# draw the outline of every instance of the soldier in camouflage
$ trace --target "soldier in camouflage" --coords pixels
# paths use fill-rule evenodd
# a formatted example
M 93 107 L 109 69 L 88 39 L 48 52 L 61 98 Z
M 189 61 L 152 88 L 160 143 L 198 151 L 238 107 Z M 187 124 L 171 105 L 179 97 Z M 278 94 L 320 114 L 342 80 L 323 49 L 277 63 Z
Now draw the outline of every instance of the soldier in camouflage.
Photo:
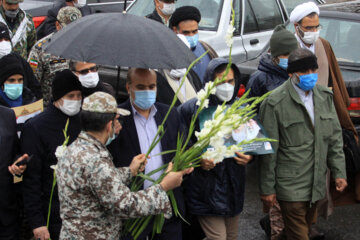
M 62 226 L 60 239 L 100 239 L 115 240 L 119 239 L 122 228 L 122 219 L 132 218 L 163 213 L 167 219 L 172 216 L 172 209 L 166 191 L 180 186 L 184 174 L 190 173 L 190 171 L 178 172 L 169 172 L 161 183 L 138 192 L 131 192 L 127 186 L 137 173 L 144 170 L 146 162 L 144 154 L 134 157 L 129 167 L 117 168 L 113 165 L 112 157 L 105 146 L 115 137 L 114 123 L 118 114 L 123 115 L 131 114 L 126 110 L 118 109 L 116 101 L 110 94 L 102 92 L 96 92 L 84 99 L 81 116 L 83 130 L 75 141 L 68 147 L 63 156 L 59 157 L 56 171 L 59 196 L 61 208 L 60 212 L 62 220 Z
M 27 59 L 30 50 L 36 41 L 36 32 L 32 18 L 32 16 L 28 14 L 24 11 L 19 8 L 19 3 L 24 1 L 22 0 L 2 0 L 0 8 L 0 22 L 6 24 L 9 30 L 11 36 L 11 40 L 13 48 L 13 51 L 19 53 L 23 58 Z
M 41 85 L 44 103 L 45 107 L 49 104 L 51 100 L 51 85 L 57 71 L 63 70 L 69 68 L 69 60 L 46 53 L 43 50 L 43 45 L 50 40 L 54 33 L 52 33 L 37 42 L 33 47 L 29 55 L 28 61 Z M 56 27 L 57 31 L 74 21 L 82 17 L 81 12 L 77 8 L 68 6 L 68 7 L 61 8 L 57 16 Z

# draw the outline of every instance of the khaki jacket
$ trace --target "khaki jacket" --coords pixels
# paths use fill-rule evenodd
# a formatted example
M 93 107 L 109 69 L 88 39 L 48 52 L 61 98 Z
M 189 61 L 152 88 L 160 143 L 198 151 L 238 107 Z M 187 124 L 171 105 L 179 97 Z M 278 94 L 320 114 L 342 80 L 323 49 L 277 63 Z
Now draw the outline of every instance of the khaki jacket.
M 279 200 L 288 201 L 308 201 L 315 202 L 325 197 L 326 187 L 326 176 L 327 168 L 330 168 L 333 178 L 346 178 L 344 153 L 343 155 L 342 133 L 333 102 L 333 94 L 328 88 L 317 85 L 313 90 L 313 94 L 315 118 L 315 128 L 313 125 L 305 107 L 290 80 L 289 80 L 273 91 L 260 107 L 260 118 L 270 138 L 278 140 L 279 141 L 272 144 L 275 152 L 274 154 L 260 156 L 260 191 L 262 195 L 276 194 Z

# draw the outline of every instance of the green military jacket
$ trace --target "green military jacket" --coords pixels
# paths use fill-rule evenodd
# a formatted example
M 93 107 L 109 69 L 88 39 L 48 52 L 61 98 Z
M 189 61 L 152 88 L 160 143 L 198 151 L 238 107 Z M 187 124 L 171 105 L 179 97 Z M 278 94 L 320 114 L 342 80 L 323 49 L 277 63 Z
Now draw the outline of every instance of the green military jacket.
M 345 159 L 343 151 L 342 136 L 342 132 L 334 106 L 332 93 L 328 88 L 316 85 L 313 90 L 314 114 L 315 124 L 313 125 L 309 115 L 301 99 L 290 80 L 289 80 L 273 91 L 269 96 L 261 105 L 259 114 L 264 127 L 270 138 L 278 140 L 278 142 L 272 143 L 275 153 L 273 154 L 260 156 L 260 194 L 265 195 L 276 194 L 278 200 L 289 201 L 308 201 L 315 202 L 325 197 L 326 187 L 326 178 L 327 168 L 330 168 L 333 178 L 346 178 L 345 165 Z
M 19 9 L 19 12 L 14 20 L 14 26 L 9 28 L 9 26 L 13 24 L 9 24 L 8 20 L 5 15 L 5 9 L 0 5 L 0 21 L 8 26 L 9 30 L 12 44 L 13 48 L 13 51 L 19 53 L 26 60 L 30 51 L 32 47 L 36 42 L 36 32 L 32 18 L 32 16 L 24 12 L 23 10 Z

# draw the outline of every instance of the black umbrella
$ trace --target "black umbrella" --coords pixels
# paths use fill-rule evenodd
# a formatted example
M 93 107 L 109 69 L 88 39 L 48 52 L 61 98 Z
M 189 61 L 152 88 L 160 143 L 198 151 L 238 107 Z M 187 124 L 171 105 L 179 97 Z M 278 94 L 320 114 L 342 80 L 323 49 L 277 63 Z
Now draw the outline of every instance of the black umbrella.
M 124 13 L 100 13 L 86 16 L 67 26 L 62 30 L 54 34 L 50 42 L 45 47 L 45 51 L 67 59 L 89 62 L 105 65 L 131 67 L 147 68 L 176 69 L 188 67 L 196 57 L 179 38 L 168 28 L 164 25 L 155 21 L 146 18 Z

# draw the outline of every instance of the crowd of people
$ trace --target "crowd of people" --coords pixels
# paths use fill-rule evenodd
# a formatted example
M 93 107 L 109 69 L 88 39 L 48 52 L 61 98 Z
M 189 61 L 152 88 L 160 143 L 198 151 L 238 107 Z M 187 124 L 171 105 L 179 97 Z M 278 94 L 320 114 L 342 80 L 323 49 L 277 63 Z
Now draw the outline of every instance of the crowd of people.
M 207 43 L 199 40 L 200 11 L 192 6 L 175 7 L 175 0 L 154 0 L 155 10 L 147 18 L 161 23 L 172 30 L 197 57 L 207 53 L 190 71 L 180 85 L 187 69 L 154 69 L 128 68 L 126 87 L 129 97 L 123 104 L 116 101 L 114 87 L 100 79 L 97 64 L 58 57 L 44 51 L 43 47 L 58 31 L 91 12 L 90 8 L 77 0 L 58 0 L 49 11 L 42 32 L 36 33 L 32 17 L 19 7 L 20 0 L 1 0 L 0 12 L 0 196 L 0 239 L 111 239 L 134 239 L 124 233 L 123 220 L 151 215 L 162 214 L 166 217 L 161 233 L 153 233 L 152 221 L 137 239 L 186 239 L 237 240 L 240 229 L 240 215 L 245 204 L 245 165 L 253 163 L 258 166 L 260 196 L 266 216 L 259 221 L 269 239 L 325 239 L 314 227 L 318 216 L 329 217 L 334 205 L 332 198 L 338 192 L 353 190 L 354 203 L 360 201 L 360 169 L 347 169 L 342 136 L 345 132 L 358 145 L 358 136 L 347 110 L 349 98 L 337 61 L 329 42 L 320 37 L 319 8 L 312 2 L 301 4 L 292 11 L 290 18 L 296 33 L 289 32 L 284 25 L 278 25 L 271 36 L 269 52 L 262 56 L 258 69 L 251 77 L 246 87 L 250 97 L 258 97 L 272 91 L 258 108 L 256 120 L 262 124 L 269 138 L 277 140 L 272 142 L 273 154 L 253 155 L 240 152 L 218 164 L 212 159 L 201 159 L 199 167 L 176 172 L 172 171 L 172 162 L 179 135 L 188 133 L 192 119 L 198 108 L 196 95 L 207 83 L 224 76 L 224 81 L 216 86 L 216 93 L 209 97 L 209 106 L 232 105 L 237 99 L 242 79 L 241 73 L 234 63 L 228 70 L 229 60 L 219 57 L 214 49 Z M 167 174 L 158 185 L 146 180 L 139 192 L 130 192 L 129 183 L 141 172 L 148 174 L 168 163 L 169 167 L 150 176 L 156 181 L 166 170 Z M 24 123 L 17 122 L 17 117 L 12 109 L 39 101 L 43 102 L 44 110 Z M 147 157 L 146 154 L 166 116 L 164 135 Z M 172 189 L 179 212 L 190 224 L 184 223 L 180 216 L 175 215 L 167 193 Z M 177 103 L 167 116 L 169 106 L 178 90 Z M 189 147 L 197 143 L 195 133 L 191 138 Z M 195 124 L 195 131 L 199 131 L 201 127 L 198 119 Z M 56 169 L 56 188 L 52 191 Z M 62 152 L 60 147 L 66 142 L 67 148 Z M 37 35 L 43 37 L 36 42 Z

